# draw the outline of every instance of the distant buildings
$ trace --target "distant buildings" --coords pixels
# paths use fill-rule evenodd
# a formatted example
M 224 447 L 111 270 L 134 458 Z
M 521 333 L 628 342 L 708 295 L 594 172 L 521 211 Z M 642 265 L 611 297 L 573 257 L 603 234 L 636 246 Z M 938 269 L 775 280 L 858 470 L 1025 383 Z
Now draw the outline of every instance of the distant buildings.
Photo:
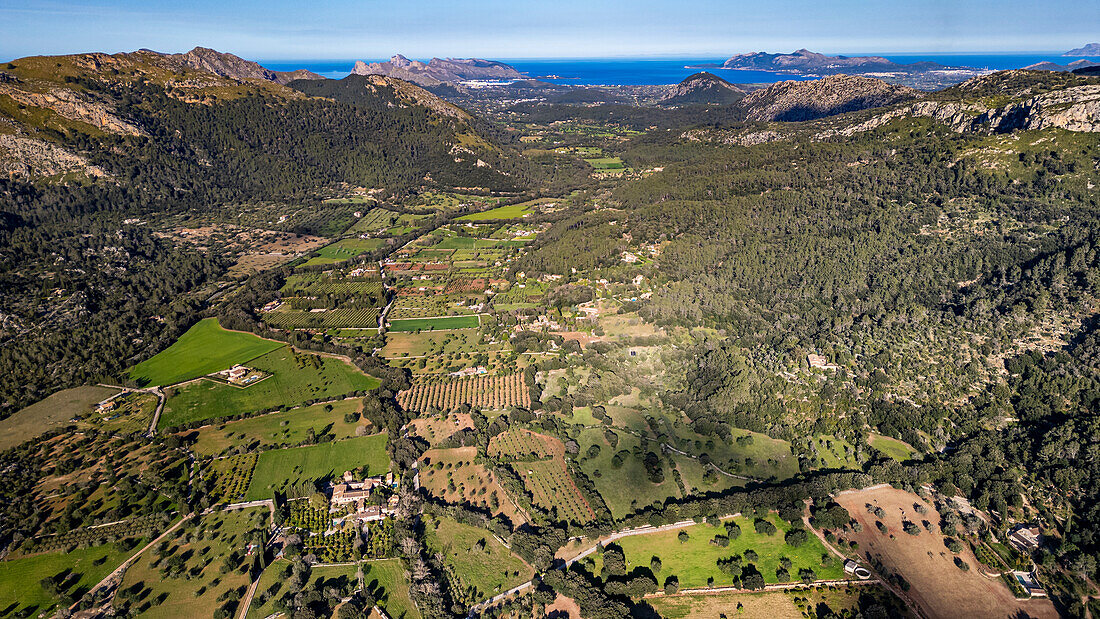
M 824 356 L 816 354 L 808 354 L 807 359 L 808 363 L 811 368 L 822 369 L 833 371 L 838 370 L 840 366 L 828 362 Z

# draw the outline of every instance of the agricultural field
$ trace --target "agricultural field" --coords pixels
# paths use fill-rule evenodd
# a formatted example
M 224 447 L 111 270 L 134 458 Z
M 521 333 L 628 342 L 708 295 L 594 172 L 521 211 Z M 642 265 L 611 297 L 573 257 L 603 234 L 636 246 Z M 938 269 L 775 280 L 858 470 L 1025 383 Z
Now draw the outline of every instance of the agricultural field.
M 777 532 L 772 535 L 756 532 L 752 517 L 738 517 L 723 521 L 736 523 L 742 533 L 736 538 L 728 534 L 726 527 L 701 524 L 657 533 L 627 537 L 614 542 L 622 547 L 626 558 L 628 572 L 636 567 L 649 568 L 652 557 L 657 556 L 663 564 L 658 576 L 662 583 L 668 576 L 676 576 L 682 588 L 732 585 L 733 577 L 719 568 L 717 561 L 736 555 L 741 557 L 742 567 L 752 564 L 762 575 L 766 584 L 782 582 L 777 575 L 783 557 L 790 560 L 789 581 L 798 581 L 800 569 L 811 569 L 819 580 L 844 579 L 842 562 L 828 553 L 825 547 L 813 533 L 809 533 L 807 541 L 796 547 L 786 544 L 784 536 L 791 526 L 773 513 L 763 517 L 775 526 Z M 711 542 L 716 536 L 725 536 L 728 540 L 728 546 L 718 546 Z M 744 555 L 751 550 L 757 554 L 757 560 L 747 560 Z M 687 534 L 687 539 L 681 540 L 681 533 Z M 826 565 L 823 556 L 829 557 Z
M 253 450 L 283 448 L 297 445 L 310 436 L 311 430 L 314 437 L 330 436 L 332 440 L 340 440 L 357 436 L 359 432 L 371 430 L 370 423 L 358 415 L 362 404 L 360 397 L 340 401 L 252 417 L 215 426 L 208 426 L 183 434 L 194 439 L 191 449 L 197 454 L 213 456 L 235 449 Z M 350 422 L 344 418 L 351 414 L 357 418 Z
M 461 447 L 450 449 L 434 449 L 426 451 L 421 458 L 419 467 L 421 487 L 430 494 L 448 503 L 467 503 L 486 510 L 494 515 L 504 515 L 515 527 L 529 520 L 508 495 L 495 478 L 493 472 L 474 462 L 477 452 L 477 447 Z
M 345 471 L 366 465 L 369 475 L 385 474 L 390 468 L 390 460 L 386 448 L 389 439 L 385 433 L 301 447 L 266 451 L 259 455 L 254 474 L 246 496 L 246 500 L 260 500 L 272 497 L 275 492 L 285 493 L 289 496 L 302 496 L 301 488 L 308 486 L 308 492 L 312 492 L 312 481 L 328 477 L 337 477 Z
M 435 410 L 444 411 L 454 410 L 464 403 L 476 408 L 490 410 L 497 410 L 511 406 L 530 407 L 530 393 L 522 374 L 518 373 L 505 376 L 480 376 L 450 379 L 443 382 L 417 383 L 409 390 L 399 392 L 397 398 L 399 403 L 408 410 L 421 411 Z
M 1012 616 L 1051 617 L 1059 616 L 1048 599 L 1016 600 L 1003 581 L 982 576 L 977 561 L 967 544 L 957 556 L 945 547 L 944 538 L 937 527 L 932 531 L 921 529 L 917 536 L 904 532 L 904 521 L 911 521 L 920 526 L 922 519 L 938 524 L 942 519 L 935 507 L 914 494 L 886 486 L 842 492 L 835 498 L 861 526 L 861 531 L 845 530 L 839 537 L 859 543 L 859 554 L 869 556 L 887 572 L 901 574 L 911 585 L 906 594 L 929 616 L 1008 617 Z M 954 561 L 956 557 L 970 566 L 968 570 L 959 569 Z M 881 508 L 883 516 L 879 516 L 869 510 L 866 505 Z M 914 505 L 921 505 L 926 513 L 918 514 Z M 881 522 L 886 529 L 881 533 L 875 522 Z
M 263 321 L 270 326 L 277 329 L 317 329 L 340 328 L 378 328 L 380 311 L 378 307 L 365 307 L 363 308 L 338 308 L 321 311 L 296 311 L 291 308 L 286 308 L 264 313 Z
M 57 596 L 48 594 L 40 583 L 43 579 L 52 578 L 58 583 L 57 592 L 76 600 L 116 568 L 135 551 L 128 544 L 124 550 L 118 542 L 103 545 L 76 549 L 69 552 L 50 552 L 27 557 L 0 561 L 0 615 L 7 616 L 33 617 L 46 612 L 57 604 Z
M 770 619 L 800 619 L 807 616 L 852 616 L 863 611 L 867 617 L 869 608 L 875 605 L 883 610 L 883 616 L 897 617 L 906 616 L 904 604 L 883 588 L 866 584 L 848 585 L 750 593 L 735 592 L 700 595 L 688 594 L 647 598 L 647 602 L 665 619 L 709 619 L 725 614 L 734 614 L 746 617 L 766 617 Z
M 432 214 L 422 213 L 398 213 L 380 208 L 376 208 L 367 213 L 354 224 L 347 232 L 351 234 L 367 234 L 373 236 L 399 236 L 411 232 L 421 225 L 425 219 L 430 218 Z
M 335 399 L 352 393 L 372 390 L 380 384 L 379 380 L 363 373 L 342 359 L 297 351 L 288 345 L 251 361 L 248 366 L 272 375 L 248 387 L 240 387 L 210 380 L 199 381 L 178 389 L 168 389 L 168 397 L 159 427 L 169 428 L 196 421 L 287 406 L 296 406 L 311 400 Z
M 473 206 L 478 207 L 486 207 L 499 203 L 502 198 L 449 192 L 426 192 L 420 194 L 410 201 L 409 205 L 414 207 L 427 208 L 444 211 Z
M 248 571 L 253 561 L 245 556 L 247 544 L 262 540 L 270 526 L 269 512 L 265 507 L 246 510 L 213 513 L 183 526 L 167 539 L 163 551 L 153 548 L 145 552 L 126 573 L 117 595 L 115 607 L 121 602 L 128 603 L 130 609 L 146 617 L 176 619 L 180 617 L 214 616 L 219 609 L 224 609 L 232 615 L 238 604 L 232 596 L 244 593 L 249 583 Z
M 621 170 L 625 167 L 622 161 L 619 157 L 600 157 L 596 158 L 587 158 L 583 160 L 597 170 L 603 171 L 616 170 Z
M 480 324 L 480 319 L 478 315 L 461 315 L 459 316 L 451 316 L 431 318 L 403 319 L 397 319 L 389 320 L 387 324 L 387 330 L 398 332 L 411 332 L 432 331 L 477 328 Z
M 905 442 L 886 436 L 872 433 L 867 440 L 870 446 L 880 451 L 889 457 L 899 462 L 910 460 L 917 451 Z
M 402 322 L 408 319 L 453 316 L 470 316 L 473 312 L 464 305 L 460 306 L 455 303 L 458 299 L 452 299 L 445 295 L 429 294 L 402 294 L 396 300 L 387 317 L 393 322 Z M 478 323 L 475 316 L 472 326 L 476 327 Z M 414 328 L 434 328 L 429 326 Z M 448 327 L 452 328 L 465 328 L 463 327 Z M 402 330 L 415 330 L 413 329 L 398 329 Z M 448 328 L 446 327 L 433 327 L 437 328 Z
M 430 417 L 422 417 L 411 421 L 409 425 L 409 434 L 421 437 L 434 446 L 445 440 L 459 430 L 475 427 L 469 414 L 451 413 Z
M 169 385 L 199 377 L 245 363 L 281 347 L 286 344 L 260 338 L 250 333 L 229 331 L 221 328 L 214 317 L 199 321 L 169 347 L 155 356 L 134 366 L 129 372 L 130 377 L 140 384 L 158 386 Z
M 359 255 L 382 247 L 386 241 L 379 239 L 370 239 L 350 238 L 341 240 L 316 250 L 316 255 L 305 262 L 302 266 L 324 265 L 347 261 Z
M 595 518 L 595 513 L 578 488 L 567 468 L 564 457 L 564 446 L 560 439 L 532 432 L 522 428 L 514 428 L 493 437 L 489 445 L 488 454 L 492 457 L 508 462 L 515 473 L 524 483 L 534 503 L 564 521 L 579 523 L 588 522 Z
M 488 210 L 459 217 L 456 221 L 470 221 L 475 222 L 497 220 L 515 219 L 524 217 L 530 213 L 537 212 L 537 207 L 546 204 L 551 204 L 558 201 L 554 199 L 544 198 L 511 205 L 502 206 Z
M 475 331 L 457 330 L 442 332 L 392 332 L 386 336 L 386 343 L 381 352 L 382 356 L 391 360 L 413 359 L 419 357 L 430 356 L 434 359 L 439 358 L 456 360 L 462 356 L 475 356 L 505 350 L 508 344 L 502 342 L 489 342 L 484 335 Z
M 401 559 L 385 559 L 364 562 L 363 566 L 364 570 L 364 580 L 368 589 L 372 591 L 380 607 L 393 619 L 420 619 L 421 615 L 410 597 L 409 590 L 409 584 L 405 575 L 405 567 Z
M 640 439 L 633 434 L 612 428 L 607 429 L 594 428 L 584 430 L 576 437 L 579 447 L 577 465 L 593 483 L 614 517 L 619 518 L 655 502 L 662 502 L 669 497 L 678 498 L 680 493 L 669 466 L 659 447 L 654 443 L 650 443 L 648 449 L 642 450 Z M 643 462 L 644 455 L 650 451 L 657 455 L 663 478 L 658 484 L 652 481 Z M 608 439 L 613 434 L 613 446 Z
M 448 569 L 447 578 L 454 586 L 451 590 L 467 605 L 474 603 L 511 588 L 530 579 L 534 573 L 533 568 L 503 545 L 488 531 L 460 523 L 445 517 L 441 518 L 429 517 L 425 524 L 428 545 L 433 551 L 442 553 Z
M 94 386 L 83 386 L 59 391 L 38 402 L 23 409 L 0 421 L 0 451 L 11 448 L 42 434 L 92 410 L 97 403 L 117 393 L 117 389 Z
M 211 495 L 220 502 L 231 503 L 241 500 L 249 488 L 258 457 L 256 453 L 246 453 L 213 460 L 209 466 L 209 472 L 205 479 L 212 484 Z
M 555 520 L 582 524 L 595 519 L 595 513 L 577 487 L 563 460 L 556 459 L 525 462 L 513 462 L 510 466 L 523 481 L 532 497 L 532 502 L 552 514 Z
M 146 392 L 131 392 L 113 399 L 115 406 L 113 410 L 102 413 L 94 412 L 85 417 L 84 424 L 106 432 L 122 435 L 127 435 L 146 431 L 149 427 L 160 399 L 154 394 Z

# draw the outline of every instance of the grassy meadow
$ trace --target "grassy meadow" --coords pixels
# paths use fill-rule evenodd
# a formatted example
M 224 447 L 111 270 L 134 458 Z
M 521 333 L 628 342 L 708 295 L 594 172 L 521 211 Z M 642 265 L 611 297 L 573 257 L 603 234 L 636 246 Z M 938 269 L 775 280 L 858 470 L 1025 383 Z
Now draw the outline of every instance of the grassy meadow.
M 167 428 L 190 422 L 285 406 L 297 406 L 309 400 L 336 398 L 357 391 L 366 391 L 376 388 L 381 382 L 340 359 L 299 352 L 286 346 L 251 361 L 249 365 L 272 375 L 245 388 L 208 380 L 200 381 L 170 392 L 159 426 Z
M 766 518 L 776 526 L 777 532 L 773 535 L 757 533 L 754 528 L 754 518 L 738 517 L 734 519 L 743 533 L 736 539 L 730 539 L 728 547 L 719 547 L 710 542 L 717 534 L 726 535 L 726 528 L 702 524 L 681 529 L 624 538 L 615 542 L 623 548 L 627 561 L 627 572 L 637 567 L 649 568 L 653 555 L 660 558 L 663 566 L 657 576 L 660 583 L 670 576 L 676 576 L 682 588 L 729 585 L 733 580 L 717 567 L 717 560 L 744 553 L 751 549 L 759 555 L 756 561 L 743 560 L 741 565 L 754 564 L 767 583 L 779 583 L 776 573 L 782 557 L 790 558 L 792 566 L 789 570 L 792 582 L 798 580 L 799 568 L 812 568 L 819 579 L 843 578 L 843 568 L 839 560 L 833 559 L 828 566 L 822 565 L 822 556 L 828 552 L 815 535 L 809 532 L 807 541 L 797 548 L 787 545 L 783 536 L 790 526 L 775 515 L 770 513 Z M 681 531 L 687 532 L 688 538 L 684 543 L 677 538 Z
M 207 318 L 192 327 L 168 348 L 153 357 L 134 366 L 129 373 L 132 379 L 142 384 L 157 386 L 168 385 L 199 377 L 210 373 L 227 369 L 234 365 L 243 363 L 282 347 L 286 344 L 263 339 L 250 333 L 222 330 L 216 318 Z
M 90 411 L 96 404 L 119 391 L 115 389 L 94 386 L 84 386 L 59 391 L 38 402 L 23 409 L 0 421 L 0 451 L 16 446 L 49 430 L 63 425 L 72 418 Z
M 446 562 L 454 571 L 471 600 L 477 601 L 509 589 L 530 579 L 534 573 L 533 568 L 503 545 L 489 531 L 460 523 L 446 517 L 429 519 L 426 523 L 428 545 L 434 551 L 441 552 Z
M 245 500 L 258 500 L 272 498 L 276 491 L 284 492 L 298 484 L 327 477 L 339 477 L 344 471 L 366 465 L 370 475 L 383 474 L 389 470 L 390 462 L 386 449 L 388 438 L 385 433 L 301 447 L 265 451 L 260 454 Z
M 75 599 L 84 593 L 105 577 L 136 550 L 120 551 L 114 543 L 75 550 L 71 552 L 47 553 L 11 560 L 0 561 L 0 616 L 7 616 L 17 610 L 17 616 L 35 616 L 56 605 L 56 599 L 46 594 L 39 583 L 42 579 L 70 573 L 71 585 L 60 589 Z
M 248 418 L 215 426 L 207 426 L 197 430 L 197 439 L 191 449 L 200 455 L 216 455 L 231 447 L 268 449 L 285 447 L 298 444 L 307 437 L 311 428 L 318 437 L 327 434 L 338 440 L 354 437 L 358 426 L 370 427 L 369 423 L 361 420 L 349 423 L 344 420 L 345 414 L 358 412 L 362 399 L 353 398 L 329 404 L 318 405 Z

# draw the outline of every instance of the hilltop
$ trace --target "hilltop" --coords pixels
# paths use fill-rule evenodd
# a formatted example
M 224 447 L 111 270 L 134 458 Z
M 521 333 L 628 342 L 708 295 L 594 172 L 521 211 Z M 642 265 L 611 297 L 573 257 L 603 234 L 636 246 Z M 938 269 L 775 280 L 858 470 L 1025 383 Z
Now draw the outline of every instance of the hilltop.
M 715 104 L 722 105 L 733 103 L 745 97 L 745 91 L 719 77 L 707 72 L 699 72 L 688 77 L 679 83 L 669 88 L 667 94 L 660 102 L 663 105 Z
M 324 77 L 304 69 L 292 71 L 274 71 L 266 68 L 255 62 L 243 59 L 233 54 L 220 52 L 212 49 L 197 46 L 188 52 L 181 54 L 170 54 L 166 56 L 176 60 L 188 67 L 213 73 L 220 76 L 238 79 L 260 79 L 274 82 L 285 85 L 291 81 L 299 79 L 320 80 Z
M 754 121 L 800 121 L 910 101 L 921 97 L 921 93 L 911 88 L 889 84 L 881 80 L 857 76 L 834 75 L 816 80 L 806 81 L 784 81 L 754 92 L 745 97 L 739 105 L 745 110 L 746 119 Z

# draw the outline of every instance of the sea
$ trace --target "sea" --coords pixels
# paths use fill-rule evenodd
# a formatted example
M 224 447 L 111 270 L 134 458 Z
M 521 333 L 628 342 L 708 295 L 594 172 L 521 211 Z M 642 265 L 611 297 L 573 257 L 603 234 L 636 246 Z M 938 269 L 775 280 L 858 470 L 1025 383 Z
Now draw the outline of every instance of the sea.
M 532 77 L 549 82 L 567 85 L 657 85 L 678 83 L 688 76 L 701 70 L 710 71 L 733 83 L 767 83 L 795 79 L 813 79 L 772 72 L 733 70 L 713 68 L 699 69 L 697 65 L 719 65 L 727 58 L 646 57 L 639 58 L 499 59 Z M 1080 58 L 1061 56 L 1061 52 L 1028 52 L 986 53 L 925 54 L 851 54 L 851 56 L 881 56 L 901 64 L 930 61 L 953 67 L 963 67 L 986 70 L 1018 69 L 1038 62 L 1048 61 L 1064 65 Z M 286 70 L 307 69 L 329 78 L 338 79 L 348 76 L 356 60 L 275 60 L 259 62 L 270 70 Z M 1085 59 L 1100 62 L 1100 56 Z M 362 59 L 368 62 L 387 59 Z

